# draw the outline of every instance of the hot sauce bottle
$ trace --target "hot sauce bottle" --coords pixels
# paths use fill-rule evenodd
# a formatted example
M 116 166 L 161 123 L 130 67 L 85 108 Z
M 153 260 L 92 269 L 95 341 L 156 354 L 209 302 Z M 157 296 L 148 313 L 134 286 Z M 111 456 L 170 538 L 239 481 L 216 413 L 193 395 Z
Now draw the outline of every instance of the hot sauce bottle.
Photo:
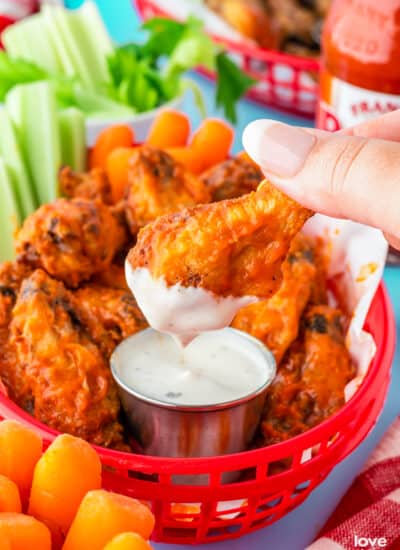
M 350 127 L 367 120 L 400 108 L 400 0 L 334 0 L 323 31 L 322 40 L 322 69 L 320 91 L 320 98 L 317 117 L 317 126 L 325 130 L 336 131 L 342 128 Z M 392 264 L 400 265 L 400 253 L 391 249 L 387 261 Z
M 341 128 L 349 127 L 393 110 L 400 108 L 400 0 L 334 0 L 324 28 L 322 39 L 323 63 L 317 124 L 322 129 L 335 131 Z

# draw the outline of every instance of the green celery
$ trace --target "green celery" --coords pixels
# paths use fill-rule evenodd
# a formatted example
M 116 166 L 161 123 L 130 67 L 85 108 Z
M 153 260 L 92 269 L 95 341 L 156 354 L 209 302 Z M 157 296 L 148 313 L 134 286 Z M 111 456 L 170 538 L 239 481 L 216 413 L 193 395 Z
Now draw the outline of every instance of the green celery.
M 57 53 L 61 63 L 64 74 L 68 76 L 75 76 L 79 78 L 83 85 L 91 89 L 95 89 L 96 85 L 96 78 L 91 69 L 85 61 L 81 51 L 82 49 L 80 37 L 75 36 L 71 22 L 72 18 L 70 12 L 59 6 L 44 5 L 42 12 L 43 21 L 47 28 L 47 31 L 51 39 L 51 44 Z
M 17 137 L 17 134 L 11 119 L 5 108 L 0 110 L 0 154 L 5 160 L 13 185 L 15 195 L 19 210 L 23 218 L 31 214 L 37 207 L 37 202 L 35 197 L 33 187 L 23 157 Z
M 86 136 L 85 119 L 83 113 L 79 110 L 75 108 L 70 108 L 64 110 L 59 113 L 59 121 L 61 144 L 61 157 L 62 165 L 67 165 L 77 171 L 83 172 L 86 168 Z
M 0 218 L 1 222 L 0 241 L 0 262 L 11 260 L 15 257 L 14 238 L 15 231 L 19 226 L 21 219 L 17 204 L 13 190 L 13 184 L 4 159 L 0 157 Z
M 71 11 L 69 15 L 70 19 L 70 29 L 79 45 L 79 49 L 82 60 L 86 65 L 92 76 L 93 81 L 99 83 L 111 81 L 107 66 L 107 57 L 114 53 L 114 47 L 97 7 L 93 1 L 87 0 L 79 9 Z
M 8 94 L 6 102 L 7 106 L 11 105 L 10 113 L 17 126 L 25 157 L 33 180 L 34 188 L 40 204 L 46 203 L 56 199 L 58 192 L 58 172 L 61 164 L 60 141 L 56 100 L 54 90 L 51 84 L 46 82 L 35 83 L 17 86 Z
M 14 58 L 21 58 L 35 63 L 49 72 L 55 74 L 62 72 L 62 66 L 55 50 L 52 45 L 47 26 L 45 25 L 43 15 L 39 13 L 7 28 L 2 34 L 2 39 L 7 52 Z

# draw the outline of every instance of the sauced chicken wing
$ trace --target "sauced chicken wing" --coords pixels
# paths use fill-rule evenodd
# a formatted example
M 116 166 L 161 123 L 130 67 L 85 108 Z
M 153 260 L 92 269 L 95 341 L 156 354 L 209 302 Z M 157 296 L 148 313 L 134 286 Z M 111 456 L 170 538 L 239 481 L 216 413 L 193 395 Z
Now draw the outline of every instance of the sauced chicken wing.
M 217 165 L 206 172 L 200 178 L 211 192 L 212 202 L 235 198 L 256 190 L 258 186 L 263 179 L 263 175 L 260 169 L 256 165 L 245 160 L 237 157 L 225 161 Z
M 104 356 L 108 359 L 116 346 L 124 339 L 147 327 L 147 324 L 130 291 L 106 287 L 94 284 L 88 284 L 77 290 L 74 294 L 84 312 L 85 324 L 94 342 L 98 345 Z
M 69 198 L 81 198 L 91 200 L 100 200 L 106 204 L 112 204 L 111 195 L 111 189 L 106 174 L 102 168 L 95 168 L 86 173 L 80 173 L 74 172 L 70 167 L 66 166 L 60 170 L 59 176 L 60 192 Z
M 315 263 L 315 247 L 313 241 L 299 233 L 291 243 L 288 255 L 282 267 L 283 278 L 281 286 L 277 292 L 270 299 L 251 304 L 241 309 L 233 320 L 232 327 L 247 332 L 264 342 L 274 355 L 278 365 L 284 354 L 298 334 L 300 318 L 310 298 L 313 286 L 316 279 L 317 269 Z
M 90 282 L 93 282 L 94 284 L 113 289 L 128 290 L 128 286 L 126 280 L 124 267 L 113 262 L 109 268 L 94 275 Z
M 113 216 L 108 207 L 99 201 L 91 201 L 83 199 L 59 199 L 51 203 L 44 205 L 26 219 L 16 238 L 16 248 L 19 259 L 36 268 L 43 268 L 51 275 L 61 280 L 71 287 L 76 287 L 83 281 L 87 280 L 94 274 L 108 268 L 117 252 L 124 245 L 126 238 L 125 230 L 118 220 Z
M 135 234 L 138 229 L 162 215 L 178 211 L 185 207 L 189 207 L 201 203 L 209 203 L 210 197 L 208 189 L 198 178 L 187 171 L 166 152 L 151 147 L 143 146 L 134 151 L 131 158 L 126 195 L 126 215 L 131 231 Z
M 318 424 L 336 412 L 344 403 L 344 391 L 346 384 L 355 376 L 355 370 L 344 341 L 344 328 L 341 311 L 322 305 L 310 307 L 303 318 L 300 335 L 288 351 L 279 368 L 275 379 L 268 391 L 264 417 L 262 422 L 263 444 L 273 444 L 299 434 Z
M 43 270 L 36 270 L 31 276 L 24 280 L 17 302 L 13 311 L 13 318 L 10 326 L 11 342 L 15 346 L 16 360 L 20 364 L 23 377 L 23 392 L 16 396 L 17 402 L 40 420 L 54 429 L 81 437 L 93 443 L 106 446 L 118 444 L 121 440 L 122 428 L 117 420 L 120 407 L 115 386 L 108 365 L 97 347 L 93 342 L 81 321 L 78 302 L 62 283 L 51 278 Z
M 290 241 L 312 214 L 265 181 L 257 191 L 236 199 L 200 206 L 160 218 L 142 229 L 138 236 L 137 244 L 129 253 L 128 260 L 132 269 L 147 268 L 154 279 L 163 278 L 168 286 L 179 283 L 186 287 L 201 287 L 219 296 L 237 296 L 252 295 L 269 298 L 279 287 L 281 280 L 281 266 L 290 246 Z
M 5 262 L 0 267 L 0 377 L 11 397 L 14 395 L 14 389 L 18 392 L 21 385 L 22 379 L 20 372 L 20 367 L 15 360 L 15 354 L 9 339 L 9 326 L 12 316 L 12 311 L 16 301 L 23 279 L 28 276 L 32 270 L 27 265 L 16 262 Z

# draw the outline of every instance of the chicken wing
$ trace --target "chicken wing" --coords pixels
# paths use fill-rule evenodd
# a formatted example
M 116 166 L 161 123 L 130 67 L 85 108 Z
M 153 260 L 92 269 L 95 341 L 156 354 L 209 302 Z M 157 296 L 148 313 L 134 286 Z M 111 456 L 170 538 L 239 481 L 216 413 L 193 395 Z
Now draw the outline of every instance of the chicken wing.
M 20 367 L 15 359 L 15 354 L 9 339 L 9 326 L 12 316 L 12 311 L 16 301 L 23 280 L 30 275 L 32 270 L 26 264 L 15 262 L 5 262 L 0 267 L 0 377 L 6 388 L 10 396 L 13 397 L 15 392 L 19 393 L 22 391 L 21 386 L 21 382 L 23 385 L 23 378 L 20 373 Z
M 83 199 L 59 199 L 51 203 L 44 205 L 26 219 L 16 238 L 16 247 L 18 258 L 35 268 L 43 268 L 51 275 L 61 280 L 70 287 L 77 287 L 81 282 L 89 279 L 92 275 L 108 268 L 116 254 L 126 241 L 126 235 L 124 227 L 112 214 L 108 207 L 99 201 L 91 201 Z
M 200 179 L 207 187 L 211 193 L 212 202 L 235 198 L 256 190 L 263 179 L 263 175 L 260 169 L 256 165 L 245 160 L 237 157 L 225 161 L 217 165 L 201 175 Z
M 122 438 L 122 428 L 117 419 L 120 407 L 116 388 L 106 361 L 90 337 L 80 317 L 78 300 L 61 283 L 53 279 L 41 270 L 35 270 L 31 276 L 24 280 L 17 302 L 13 311 L 13 318 L 10 326 L 11 342 L 15 346 L 16 358 L 22 369 L 24 391 L 16 396 L 18 404 L 28 410 L 37 418 L 54 429 L 81 437 L 95 444 L 110 446 L 120 443 Z
M 88 284 L 74 292 L 74 296 L 78 300 L 80 308 L 82 308 L 84 313 L 84 320 L 93 341 L 98 345 L 104 356 L 108 359 L 118 344 L 124 339 L 147 327 L 147 324 L 131 293 L 121 289 L 111 288 L 94 284 Z
M 146 146 L 135 149 L 132 155 L 128 177 L 128 184 L 126 194 L 126 216 L 133 235 L 140 228 L 162 215 L 178 211 L 185 207 L 189 207 L 201 203 L 206 203 L 210 201 L 210 194 L 203 182 L 187 171 L 166 152 Z
M 251 334 L 262 341 L 273 353 L 278 365 L 288 348 L 296 338 L 298 334 L 300 318 L 310 298 L 317 271 L 314 253 L 315 247 L 313 241 L 299 233 L 291 243 L 288 255 L 282 267 L 283 279 L 280 288 L 270 299 L 251 304 L 241 309 L 232 322 L 233 327 Z
M 268 299 L 278 288 L 282 280 L 281 266 L 289 248 L 292 239 L 312 213 L 287 197 L 266 181 L 256 191 L 240 198 L 200 206 L 159 218 L 140 231 L 136 245 L 128 255 L 129 267 L 133 269 L 146 268 L 154 279 L 163 279 L 168 286 L 179 284 L 185 287 L 200 287 L 211 292 L 218 297 L 252 295 Z
M 112 204 L 111 195 L 111 188 L 105 172 L 100 168 L 95 168 L 87 173 L 80 173 L 74 172 L 70 167 L 66 166 L 60 170 L 59 177 L 60 192 L 69 198 L 81 198 L 91 200 L 100 200 L 106 204 Z
M 268 391 L 264 416 L 262 423 L 263 444 L 272 444 L 288 439 L 305 431 L 325 420 L 343 406 L 345 385 L 355 376 L 355 370 L 348 351 L 345 345 L 343 317 L 341 311 L 323 305 L 310 307 L 302 320 L 302 329 L 299 337 L 288 351 L 278 370 L 277 376 Z

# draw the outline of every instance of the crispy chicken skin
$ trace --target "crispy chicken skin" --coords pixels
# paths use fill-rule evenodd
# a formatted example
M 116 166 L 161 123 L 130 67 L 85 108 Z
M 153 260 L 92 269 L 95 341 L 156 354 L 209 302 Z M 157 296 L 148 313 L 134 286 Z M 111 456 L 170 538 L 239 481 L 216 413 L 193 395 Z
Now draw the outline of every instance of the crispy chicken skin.
M 83 311 L 85 324 L 92 339 L 98 346 L 106 358 L 109 359 L 115 347 L 124 339 L 147 327 L 147 324 L 130 291 L 107 287 L 91 283 L 86 285 L 74 292 L 74 295 Z
M 100 200 L 106 204 L 112 204 L 111 195 L 111 189 L 105 171 L 100 168 L 93 168 L 90 172 L 80 173 L 74 172 L 70 167 L 66 166 L 59 171 L 59 180 L 60 190 L 62 194 L 69 198 L 81 198 L 91 200 Z
M 297 435 L 318 424 L 336 412 L 344 403 L 344 391 L 346 384 L 355 376 L 355 370 L 345 344 L 343 319 L 340 311 L 324 305 L 310 307 L 306 312 L 303 319 L 299 337 L 287 352 L 280 366 L 276 377 L 268 391 L 264 415 L 261 427 L 263 436 L 263 445 L 273 444 Z
M 13 397 L 15 391 L 18 392 L 23 379 L 20 373 L 20 367 L 15 360 L 15 354 L 9 339 L 9 327 L 12 317 L 12 311 L 16 301 L 23 279 L 29 276 L 32 270 L 27 265 L 16 262 L 6 262 L 0 265 L 0 377 L 6 388 L 10 396 Z
M 278 365 L 288 348 L 296 338 L 298 334 L 300 318 L 310 298 L 317 273 L 314 251 L 315 247 L 312 240 L 300 233 L 292 241 L 288 255 L 282 267 L 283 279 L 280 288 L 270 299 L 251 304 L 239 310 L 232 323 L 232 327 L 246 332 L 261 340 L 273 353 Z
M 260 169 L 253 164 L 241 158 L 237 157 L 225 161 L 217 165 L 201 175 L 201 179 L 210 191 L 213 202 L 229 199 L 237 198 L 243 195 L 256 190 L 258 186 L 263 179 L 263 175 Z
M 177 162 L 166 152 L 146 146 L 135 149 L 132 155 L 128 176 L 128 184 L 126 192 L 125 205 L 126 217 L 132 233 L 136 234 L 138 229 L 162 215 L 178 211 L 186 207 L 194 206 L 200 203 L 206 203 L 210 201 L 210 194 L 204 183 L 185 169 L 181 164 Z
M 282 278 L 281 267 L 292 240 L 312 213 L 287 197 L 266 181 L 257 191 L 240 198 L 199 206 L 160 218 L 140 231 L 136 246 L 129 252 L 128 259 L 132 268 L 147 268 L 155 279 L 163 277 L 168 285 L 180 284 L 186 287 L 201 287 L 219 296 L 235 296 L 252 295 L 268 298 L 278 289 Z
M 108 207 L 99 201 L 91 201 L 84 199 L 59 199 L 51 203 L 44 205 L 26 219 L 16 238 L 16 247 L 18 258 L 35 268 L 43 268 L 51 275 L 61 280 L 68 286 L 73 288 L 78 286 L 81 282 L 89 279 L 92 275 L 108 268 L 117 252 L 123 245 L 126 239 L 125 230 L 118 220 L 114 217 Z
M 35 270 L 31 276 L 24 280 L 13 313 L 13 318 L 10 326 L 11 342 L 15 347 L 17 361 L 21 367 L 24 382 L 22 392 L 15 396 L 19 404 L 30 412 L 37 418 L 54 429 L 81 437 L 93 443 L 108 446 L 118 444 L 122 438 L 122 428 L 117 419 L 120 407 L 116 388 L 107 364 L 99 350 L 93 342 L 81 321 L 78 302 L 71 292 L 66 289 L 62 283 L 53 279 L 41 270 Z

